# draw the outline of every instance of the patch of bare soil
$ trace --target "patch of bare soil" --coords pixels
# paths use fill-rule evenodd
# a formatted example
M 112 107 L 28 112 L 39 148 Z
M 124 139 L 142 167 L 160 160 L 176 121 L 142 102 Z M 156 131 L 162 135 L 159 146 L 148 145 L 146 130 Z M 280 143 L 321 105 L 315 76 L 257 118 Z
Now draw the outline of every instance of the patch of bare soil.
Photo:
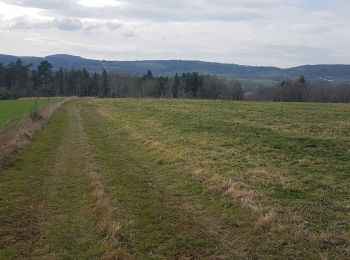
M 28 144 L 33 135 L 40 130 L 45 123 L 50 119 L 54 112 L 64 104 L 68 99 L 65 99 L 60 102 L 53 104 L 51 104 L 39 110 L 39 116 L 37 120 L 33 120 L 30 116 L 26 116 L 15 123 L 4 133 L 0 135 L 0 172 L 4 167 L 6 161 L 11 154 L 23 148 L 27 144 Z

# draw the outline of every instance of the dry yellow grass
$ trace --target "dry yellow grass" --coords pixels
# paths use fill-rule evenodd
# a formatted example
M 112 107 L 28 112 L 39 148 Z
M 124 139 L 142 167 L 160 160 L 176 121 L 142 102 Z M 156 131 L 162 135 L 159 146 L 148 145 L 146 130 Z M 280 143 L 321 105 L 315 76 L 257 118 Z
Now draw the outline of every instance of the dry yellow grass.
M 67 104 L 30 147 L 31 151 L 24 150 L 18 168 L 8 169 L 3 177 L 2 205 L 0 211 L 8 223 L 17 223 L 18 216 L 26 219 L 28 212 L 17 212 L 26 193 L 35 202 L 38 197 L 37 191 L 27 192 L 31 185 L 42 187 L 49 197 L 44 197 L 41 209 L 55 211 L 50 205 L 56 205 L 58 214 L 48 214 L 45 237 L 42 242 L 43 253 L 58 258 L 68 252 L 72 255 L 104 258 L 213 259 L 251 258 L 334 259 L 349 259 L 350 202 L 349 169 L 350 165 L 348 121 L 350 121 L 350 107 L 346 105 L 296 104 L 168 100 L 148 100 L 136 99 L 106 100 L 82 99 Z M 14 251 L 8 235 L 4 230 L 0 235 L 0 242 L 7 243 L 7 250 L 0 249 L 0 256 Z M 75 228 L 84 239 L 84 243 L 62 233 L 61 228 L 68 234 Z M 48 170 L 49 174 L 55 176 L 40 183 L 46 174 L 37 176 L 35 172 Z M 67 198 L 71 198 L 79 209 L 75 210 Z M 38 164 L 48 164 L 53 161 L 52 167 L 43 168 Z M 16 176 L 16 183 L 5 176 Z M 56 149 L 56 137 L 60 143 L 60 149 Z M 44 153 L 56 154 L 46 159 Z M 30 175 L 23 170 L 25 164 Z M 17 230 L 15 224 L 9 229 Z

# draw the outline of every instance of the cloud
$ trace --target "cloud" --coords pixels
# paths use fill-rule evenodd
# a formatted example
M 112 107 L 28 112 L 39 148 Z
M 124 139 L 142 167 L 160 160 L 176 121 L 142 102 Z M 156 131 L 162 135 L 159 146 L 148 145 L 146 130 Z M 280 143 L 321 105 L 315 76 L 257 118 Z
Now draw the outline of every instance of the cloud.
M 122 34 L 123 36 L 128 38 L 132 38 L 136 37 L 136 33 L 133 31 L 126 31 L 122 32 Z
M 7 3 L 11 5 L 15 5 L 19 6 L 35 8 L 44 9 L 61 9 L 63 10 L 74 6 L 76 2 L 77 1 L 65 0 L 48 0 L 50 1 L 44 0 L 26 0 L 22 1 L 14 0 L 4 0 L 3 2 Z
M 27 16 L 23 16 L 12 19 L 4 20 L 3 18 L 0 27 L 0 29 L 5 30 L 33 30 L 48 29 L 52 28 L 64 31 L 93 31 L 100 32 L 105 30 L 110 31 L 114 31 L 119 29 L 124 25 L 119 22 L 109 21 L 105 22 L 105 21 L 80 20 L 75 18 L 63 17 L 46 20 L 33 19 Z
M 35 28 L 37 29 L 41 29 L 50 27 L 50 23 L 46 21 L 42 21 L 35 19 L 31 19 L 30 17 L 24 16 L 20 16 L 22 17 L 17 17 L 13 19 L 3 19 L 2 24 L 1 22 L 0 28 L 3 30 L 26 30 Z
M 111 21 L 113 22 L 107 22 L 105 25 L 111 30 L 117 30 L 122 27 L 123 24 L 119 22 L 115 22 Z
M 201 21 L 216 20 L 229 21 L 246 20 L 258 18 L 265 14 L 261 11 L 269 8 L 273 8 L 281 4 L 281 0 L 219 0 L 215 1 L 211 0 L 199 0 L 187 1 L 181 0 L 177 1 L 157 0 L 151 0 L 147 1 L 141 0 L 125 0 L 115 1 L 116 4 L 111 4 L 110 0 L 106 6 L 100 5 L 93 7 L 82 4 L 83 2 L 75 0 L 65 0 L 61 1 L 55 0 L 50 1 L 42 0 L 29 0 L 25 1 L 9 0 L 5 0 L 6 3 L 19 6 L 40 9 L 44 14 L 49 15 L 64 16 L 86 18 L 104 18 L 144 20 L 158 22 L 172 22 Z M 104 0 L 94 2 L 98 3 Z
M 51 22 L 52 26 L 61 30 L 69 30 L 67 31 L 74 30 L 80 30 L 86 28 L 84 25 L 84 23 L 77 19 L 68 18 L 64 17 L 66 18 L 56 18 L 52 21 Z
M 39 45 L 39 41 L 30 41 L 31 46 L 38 44 L 38 48 L 26 49 L 29 55 L 44 48 L 42 52 L 49 53 L 71 51 L 83 56 L 94 58 L 119 59 L 192 59 L 259 65 L 268 65 L 293 66 L 304 63 L 342 63 L 350 61 L 350 36 L 347 31 L 350 26 L 350 1 L 342 0 L 213 0 L 77 0 L 0 0 L 0 41 L 6 33 L 9 40 L 12 37 L 20 39 L 34 36 L 38 39 L 47 38 L 54 42 L 59 36 L 61 44 Z M 2 44 L 2 50 L 10 53 L 23 52 L 22 47 L 12 46 L 8 41 Z M 81 43 L 83 47 L 71 44 L 67 42 Z

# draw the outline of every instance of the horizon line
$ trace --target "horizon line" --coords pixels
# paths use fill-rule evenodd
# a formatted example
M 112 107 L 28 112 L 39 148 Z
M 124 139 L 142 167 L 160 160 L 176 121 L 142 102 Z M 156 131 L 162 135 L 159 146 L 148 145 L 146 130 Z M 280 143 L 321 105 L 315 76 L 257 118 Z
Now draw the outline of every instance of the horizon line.
M 107 59 L 88 58 L 83 57 L 79 55 L 70 54 L 64 53 L 56 53 L 44 56 L 26 55 L 20 55 L 0 53 L 0 55 L 9 56 L 20 58 L 39 58 L 43 59 L 54 56 L 67 56 L 79 58 L 87 60 L 90 60 L 102 62 L 138 62 L 161 61 L 172 61 L 193 62 L 214 63 L 218 64 L 229 65 L 234 65 L 250 67 L 266 67 L 282 69 L 282 70 L 287 69 L 291 69 L 300 67 L 311 66 L 350 66 L 350 62 L 349 64 L 339 63 L 325 63 L 303 64 L 295 66 L 289 67 L 282 67 L 271 65 L 251 65 L 235 63 L 225 62 L 214 61 L 194 59 L 143 59 L 137 60 L 139 59 L 129 60 L 112 60 L 114 59 L 105 60 Z

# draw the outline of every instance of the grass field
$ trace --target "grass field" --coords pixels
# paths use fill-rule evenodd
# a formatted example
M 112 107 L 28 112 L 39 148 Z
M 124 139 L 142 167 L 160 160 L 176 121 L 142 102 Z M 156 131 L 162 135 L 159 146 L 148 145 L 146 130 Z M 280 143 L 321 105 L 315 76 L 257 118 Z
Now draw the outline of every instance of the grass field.
M 334 104 L 300 104 L 203 101 L 123 99 L 113 100 L 82 99 L 67 102 L 55 115 L 29 146 L 16 155 L 16 164 L 0 173 L 0 258 L 86 259 L 119 257 L 129 259 L 197 259 L 268 258 L 345 259 L 350 257 L 350 106 Z
M 34 107 L 34 99 L 24 99 L 22 100 L 0 100 L 0 132 L 2 132 L 6 126 L 7 126 L 13 122 L 24 116 L 27 116 Z M 47 105 L 54 101 L 55 100 L 43 99 L 38 99 L 37 101 L 39 107 Z

